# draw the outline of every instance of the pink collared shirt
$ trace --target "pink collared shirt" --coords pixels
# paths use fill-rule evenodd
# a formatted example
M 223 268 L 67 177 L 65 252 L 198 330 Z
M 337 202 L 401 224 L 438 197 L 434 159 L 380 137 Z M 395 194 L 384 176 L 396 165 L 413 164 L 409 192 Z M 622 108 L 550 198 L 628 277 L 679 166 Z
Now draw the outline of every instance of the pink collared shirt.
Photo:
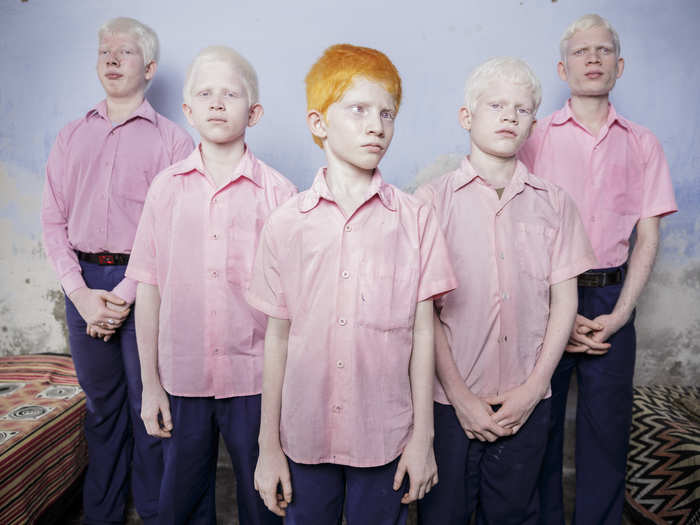
M 460 286 L 437 302 L 448 343 L 458 369 L 468 388 L 478 396 L 496 395 L 523 384 L 533 371 L 541 351 L 549 314 L 550 286 L 575 276 L 595 266 L 595 257 L 573 201 L 559 188 L 528 173 L 524 164 L 518 162 L 514 175 L 499 200 L 495 191 L 476 172 L 466 157 L 460 168 L 428 183 L 417 190 L 416 195 L 433 204 L 444 233 Z M 435 400 L 446 405 L 449 401 L 440 383 L 436 381 Z
M 361 467 L 385 465 L 400 454 L 411 432 L 413 417 L 409 371 L 412 348 L 412 331 L 417 303 L 443 294 L 457 286 L 443 237 L 431 208 L 383 181 L 376 169 L 364 203 L 349 217 L 345 217 L 327 187 L 324 168 L 320 169 L 310 189 L 298 195 L 274 212 L 264 227 L 247 298 L 251 305 L 271 316 L 291 320 L 282 398 L 280 430 L 283 450 L 293 461 L 310 464 L 326 462 Z
M 259 394 L 262 386 L 263 343 L 267 319 L 265 315 L 251 308 L 245 300 L 244 294 L 249 282 L 260 231 L 270 212 L 297 192 L 293 184 L 276 171 L 259 160 L 247 149 L 238 165 L 232 168 L 230 181 L 218 188 L 206 173 L 198 147 L 189 157 L 163 171 L 154 181 L 148 193 L 126 274 L 131 279 L 158 286 L 161 296 L 158 349 L 158 367 L 163 388 L 172 395 L 221 398 Z
M 60 131 L 48 158 L 41 214 L 44 249 L 67 295 L 85 285 L 75 250 L 91 253 L 105 252 L 130 253 L 148 187 L 158 172 L 187 156 L 194 147 L 191 137 L 180 127 L 156 112 L 146 99 L 137 110 L 123 123 L 113 125 L 107 115 L 106 100 L 100 103 L 83 117 L 70 123 Z M 114 293 L 130 303 L 134 302 L 136 283 L 125 278 L 113 289 Z
M 630 235 L 639 219 L 665 215 L 677 211 L 669 170 L 663 150 L 658 140 L 649 130 L 618 115 L 611 103 L 606 123 L 595 138 L 574 118 L 569 101 L 564 107 L 538 122 L 531 136 L 519 153 L 519 157 L 537 176 L 553 182 L 561 187 L 573 198 L 577 205 L 599 262 L 599 268 L 615 267 L 624 264 L 628 257 Z

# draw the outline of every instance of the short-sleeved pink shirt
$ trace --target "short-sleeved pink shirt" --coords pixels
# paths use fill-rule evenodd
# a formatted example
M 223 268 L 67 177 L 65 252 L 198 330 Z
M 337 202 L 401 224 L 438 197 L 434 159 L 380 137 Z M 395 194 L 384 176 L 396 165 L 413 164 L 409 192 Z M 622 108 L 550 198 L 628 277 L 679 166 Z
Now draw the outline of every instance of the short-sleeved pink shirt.
M 230 181 L 218 188 L 205 171 L 199 147 L 187 158 L 158 174 L 149 191 L 126 273 L 129 278 L 158 286 L 161 296 L 158 349 L 158 366 L 162 385 L 171 395 L 221 398 L 261 393 L 262 384 L 262 359 L 266 317 L 246 304 L 244 293 L 250 279 L 255 252 L 261 228 L 271 211 L 297 193 L 291 182 L 259 160 L 247 149 L 238 165 L 232 167 Z
M 599 262 L 599 268 L 615 267 L 627 262 L 630 236 L 639 219 L 665 215 L 677 211 L 669 170 L 663 150 L 658 140 L 649 130 L 618 115 L 611 103 L 606 124 L 601 128 L 597 136 L 593 136 L 573 115 L 569 101 L 564 107 L 538 122 L 531 136 L 519 153 L 519 158 L 539 177 L 553 182 L 561 187 L 573 198 L 577 205 Z
M 408 367 L 412 351 L 412 331 L 417 303 L 443 294 L 457 286 L 443 237 L 431 207 L 385 183 L 376 169 L 364 203 L 349 217 L 345 217 L 327 187 L 324 168 L 320 169 L 310 189 L 291 199 L 272 214 L 263 230 L 248 298 L 251 305 L 273 317 L 289 319 L 291 323 L 283 388 L 280 429 L 282 449 L 293 461 L 311 464 L 326 462 L 361 467 L 385 465 L 401 454 L 414 422 Z
M 56 270 L 66 294 L 70 295 L 75 290 L 85 285 L 74 249 L 90 253 L 108 252 L 130 253 L 148 187 L 157 173 L 190 154 L 194 147 L 191 137 L 180 127 L 156 112 L 145 99 L 138 109 L 124 122 L 114 125 L 108 118 L 106 100 L 99 104 L 82 118 L 70 123 L 60 131 L 48 159 L 41 214 L 44 246 L 49 260 Z M 130 304 L 135 300 L 136 283 L 126 277 L 112 291 Z
M 550 286 L 575 276 L 595 266 L 595 257 L 573 201 L 559 188 L 528 173 L 524 164 L 518 162 L 514 175 L 499 200 L 495 191 L 476 172 L 466 157 L 460 168 L 428 183 L 417 190 L 416 195 L 433 205 L 444 232 L 460 287 L 439 300 L 440 316 L 457 367 L 469 389 L 478 396 L 496 395 L 523 384 L 533 370 L 541 351 L 549 314 Z M 435 400 L 445 404 L 449 402 L 440 382 L 436 381 Z

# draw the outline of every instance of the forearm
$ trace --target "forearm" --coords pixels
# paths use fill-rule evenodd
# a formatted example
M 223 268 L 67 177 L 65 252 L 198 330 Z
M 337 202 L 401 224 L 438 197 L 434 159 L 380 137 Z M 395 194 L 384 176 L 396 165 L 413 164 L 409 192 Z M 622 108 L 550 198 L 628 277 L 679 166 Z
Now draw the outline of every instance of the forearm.
M 552 285 L 550 291 L 550 311 L 542 348 L 536 364 L 528 380 L 541 396 L 544 396 L 549 387 L 553 373 L 561 358 L 569 338 L 576 314 L 578 305 L 577 282 L 575 277 L 562 282 Z
M 259 445 L 262 452 L 268 449 L 280 448 L 280 425 L 282 394 L 282 390 L 285 372 L 290 324 L 288 320 L 269 317 L 265 338 L 264 347 L 263 383 L 261 411 L 261 419 L 259 439 Z
M 135 320 L 136 334 L 141 370 L 142 383 L 145 389 L 160 385 L 157 354 L 158 344 L 160 297 L 159 290 L 157 286 L 141 282 L 137 285 L 136 300 L 138 306 L 135 311 Z
M 637 237 L 628 261 L 628 266 L 624 284 L 617 302 L 611 314 L 622 319 L 624 323 L 630 318 L 640 296 L 651 274 L 658 249 L 659 241 L 659 217 L 651 217 L 639 221 L 637 225 Z
M 435 371 L 434 346 L 433 306 L 432 300 L 426 300 L 417 304 L 413 335 L 413 347 L 410 361 L 409 370 L 413 408 L 413 436 L 420 437 L 432 442 L 434 433 L 433 410 L 433 391 Z
M 443 325 L 436 311 L 433 314 L 435 357 L 436 375 L 442 386 L 448 399 L 452 404 L 466 393 L 470 393 L 458 369 L 449 346 Z
M 120 297 L 128 304 L 133 304 L 135 300 L 138 282 L 128 277 L 124 277 L 112 290 L 112 293 Z

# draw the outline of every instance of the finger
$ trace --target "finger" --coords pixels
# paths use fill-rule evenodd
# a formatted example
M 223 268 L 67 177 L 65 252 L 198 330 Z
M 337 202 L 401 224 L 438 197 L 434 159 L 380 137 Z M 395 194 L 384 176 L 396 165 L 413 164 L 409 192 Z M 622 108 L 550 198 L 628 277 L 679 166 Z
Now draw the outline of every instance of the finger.
M 127 302 L 115 294 L 111 292 L 107 291 L 103 291 L 100 293 L 100 297 L 104 300 L 117 305 L 125 305 Z
M 162 420 L 162 425 L 163 429 L 169 431 L 173 429 L 172 418 L 169 403 L 166 399 L 160 406 L 160 412 Z
M 475 439 L 475 434 L 473 432 L 469 431 L 465 431 L 466 434 L 469 439 Z
M 603 325 L 588 318 L 582 315 L 577 314 L 576 318 L 576 322 L 579 326 L 579 331 L 582 325 L 591 330 L 597 331 L 602 329 Z
M 495 396 L 491 396 L 483 398 L 482 399 L 483 401 L 489 405 L 499 405 L 504 403 L 505 399 L 506 398 L 502 395 L 499 395 Z
M 400 488 L 404 478 L 406 472 L 406 468 L 402 460 L 400 460 L 394 477 L 393 484 L 393 490 L 396 491 Z
M 595 339 L 595 336 L 590 337 L 585 335 L 580 335 L 580 334 L 572 338 L 577 342 L 586 345 L 592 349 L 605 349 L 608 344 Z
M 512 433 L 515 434 L 516 434 L 521 427 L 520 425 L 516 425 L 512 427 Z
M 409 503 L 418 500 L 419 484 L 415 483 L 409 479 L 409 490 L 401 500 L 406 499 L 405 503 Z
M 565 347 L 565 351 L 572 353 L 584 353 L 590 349 L 587 345 L 581 344 L 570 344 Z
M 607 348 L 606 350 L 598 350 L 588 349 L 585 353 L 589 355 L 592 355 L 597 356 L 606 354 L 608 352 Z
M 281 476 L 282 493 L 285 503 L 291 503 L 293 494 L 292 489 L 290 477 L 288 470 Z
M 421 484 L 418 490 L 417 495 L 417 499 L 420 500 L 424 498 L 426 491 L 427 487 L 427 483 L 423 484 Z

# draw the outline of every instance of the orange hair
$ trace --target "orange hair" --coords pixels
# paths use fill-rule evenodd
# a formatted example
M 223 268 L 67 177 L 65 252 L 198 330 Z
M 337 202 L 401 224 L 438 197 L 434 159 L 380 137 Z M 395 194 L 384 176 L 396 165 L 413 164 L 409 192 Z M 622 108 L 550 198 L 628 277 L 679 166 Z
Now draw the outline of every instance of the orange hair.
M 393 96 L 398 111 L 402 97 L 401 79 L 396 68 L 386 55 L 375 49 L 344 44 L 336 44 L 326 49 L 323 54 L 311 68 L 306 77 L 307 110 L 318 110 L 325 118 L 328 107 L 342 98 L 345 92 L 350 86 L 355 76 L 360 76 L 379 83 Z M 322 142 L 319 138 L 314 136 L 314 141 L 322 148 Z

